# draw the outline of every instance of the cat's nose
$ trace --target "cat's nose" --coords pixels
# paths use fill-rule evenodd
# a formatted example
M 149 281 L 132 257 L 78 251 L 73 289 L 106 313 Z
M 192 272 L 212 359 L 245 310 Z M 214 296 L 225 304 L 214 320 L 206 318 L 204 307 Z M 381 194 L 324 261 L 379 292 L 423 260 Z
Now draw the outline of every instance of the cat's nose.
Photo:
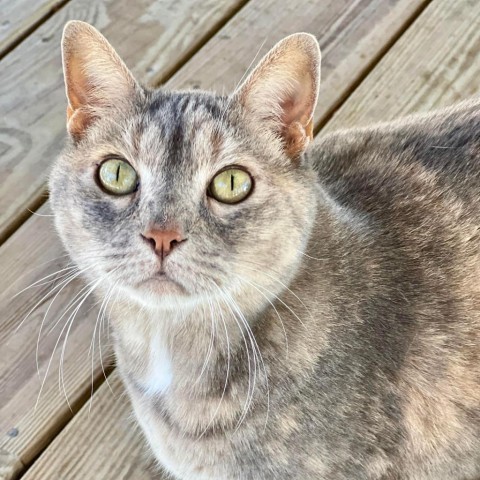
M 174 248 L 186 240 L 182 235 L 179 230 L 166 230 L 153 228 L 143 232 L 142 237 L 149 243 L 150 243 L 156 254 L 162 259 L 169 255 Z

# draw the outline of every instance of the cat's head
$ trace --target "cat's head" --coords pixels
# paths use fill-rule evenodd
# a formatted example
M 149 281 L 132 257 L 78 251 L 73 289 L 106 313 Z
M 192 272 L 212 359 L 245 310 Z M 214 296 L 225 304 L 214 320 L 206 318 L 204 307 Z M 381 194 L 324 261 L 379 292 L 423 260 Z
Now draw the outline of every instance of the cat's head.
M 278 293 L 297 269 L 311 229 L 315 212 L 315 182 L 311 167 L 305 162 L 303 154 L 312 137 L 313 113 L 318 94 L 320 53 L 315 38 L 307 34 L 295 34 L 278 43 L 236 91 L 227 97 L 199 91 L 150 90 L 140 86 L 110 45 L 94 28 L 82 22 L 71 22 L 64 28 L 63 57 L 68 105 L 67 109 L 69 144 L 54 165 L 50 180 L 51 199 L 57 227 L 66 248 L 86 277 L 103 287 L 117 287 L 130 297 L 146 304 L 159 306 L 191 301 L 222 291 L 237 293 L 255 287 Z

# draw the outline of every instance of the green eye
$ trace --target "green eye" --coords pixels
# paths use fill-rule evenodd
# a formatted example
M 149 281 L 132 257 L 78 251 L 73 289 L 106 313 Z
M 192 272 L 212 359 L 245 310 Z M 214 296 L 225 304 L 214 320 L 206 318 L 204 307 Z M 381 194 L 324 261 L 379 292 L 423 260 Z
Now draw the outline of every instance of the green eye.
M 124 195 L 132 193 L 137 188 L 138 180 L 138 175 L 131 165 L 126 161 L 119 159 L 110 159 L 103 162 L 100 166 L 98 173 L 99 180 L 104 189 L 115 195 Z
M 244 170 L 232 167 L 222 171 L 215 176 L 210 184 L 209 189 L 210 195 L 218 201 L 223 203 L 232 204 L 237 203 L 245 199 L 251 191 L 253 186 L 253 181 L 251 176 Z

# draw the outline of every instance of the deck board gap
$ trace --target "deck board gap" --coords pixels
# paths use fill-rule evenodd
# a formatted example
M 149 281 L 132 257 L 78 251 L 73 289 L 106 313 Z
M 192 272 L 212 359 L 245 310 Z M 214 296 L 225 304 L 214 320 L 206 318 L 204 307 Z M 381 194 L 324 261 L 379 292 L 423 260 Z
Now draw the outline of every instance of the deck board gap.
M 168 82 L 175 74 L 179 70 L 193 58 L 204 46 L 228 24 L 249 2 L 251 0 L 243 0 L 240 4 L 233 8 L 230 14 L 221 19 L 208 31 L 203 36 L 195 46 L 188 52 L 166 72 L 157 78 L 154 77 L 151 83 L 153 87 L 158 87 L 163 84 Z
M 72 416 L 67 420 L 54 431 L 50 431 L 49 442 L 44 445 L 43 449 L 39 449 L 36 455 L 27 463 L 21 462 L 22 468 L 10 480 L 20 480 L 23 476 L 27 474 L 29 470 L 43 453 L 63 430 L 75 419 L 78 413 L 88 402 L 93 401 L 93 398 L 100 387 L 107 383 L 108 379 L 115 370 L 115 365 L 105 365 L 105 375 L 101 372 L 98 377 L 93 379 L 93 387 L 91 386 L 83 392 L 84 393 L 72 402 L 70 402 L 72 409 Z
M 395 34 L 391 39 L 385 43 L 379 52 L 371 60 L 368 64 L 355 80 L 350 87 L 331 107 L 314 127 L 313 133 L 315 137 L 332 118 L 337 110 L 338 110 L 347 102 L 350 97 L 376 67 L 387 53 L 410 28 L 434 0 L 427 0 L 422 4 L 420 4 L 410 17 Z
M 19 45 L 33 33 L 44 23 L 60 10 L 66 6 L 71 0 L 61 0 L 59 3 L 51 7 L 46 13 L 33 23 L 24 31 L 16 36 L 0 50 L 0 61 L 15 49 Z

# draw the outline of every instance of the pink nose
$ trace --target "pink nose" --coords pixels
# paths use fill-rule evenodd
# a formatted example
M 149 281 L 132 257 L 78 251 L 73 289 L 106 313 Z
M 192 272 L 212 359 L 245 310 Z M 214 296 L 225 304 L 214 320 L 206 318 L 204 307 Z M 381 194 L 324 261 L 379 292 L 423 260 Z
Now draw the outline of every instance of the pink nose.
M 187 240 L 182 237 L 181 233 L 177 230 L 165 230 L 154 228 L 152 228 L 143 233 L 142 236 L 145 240 L 151 244 L 156 254 L 162 259 L 169 255 L 172 250 L 182 242 Z

